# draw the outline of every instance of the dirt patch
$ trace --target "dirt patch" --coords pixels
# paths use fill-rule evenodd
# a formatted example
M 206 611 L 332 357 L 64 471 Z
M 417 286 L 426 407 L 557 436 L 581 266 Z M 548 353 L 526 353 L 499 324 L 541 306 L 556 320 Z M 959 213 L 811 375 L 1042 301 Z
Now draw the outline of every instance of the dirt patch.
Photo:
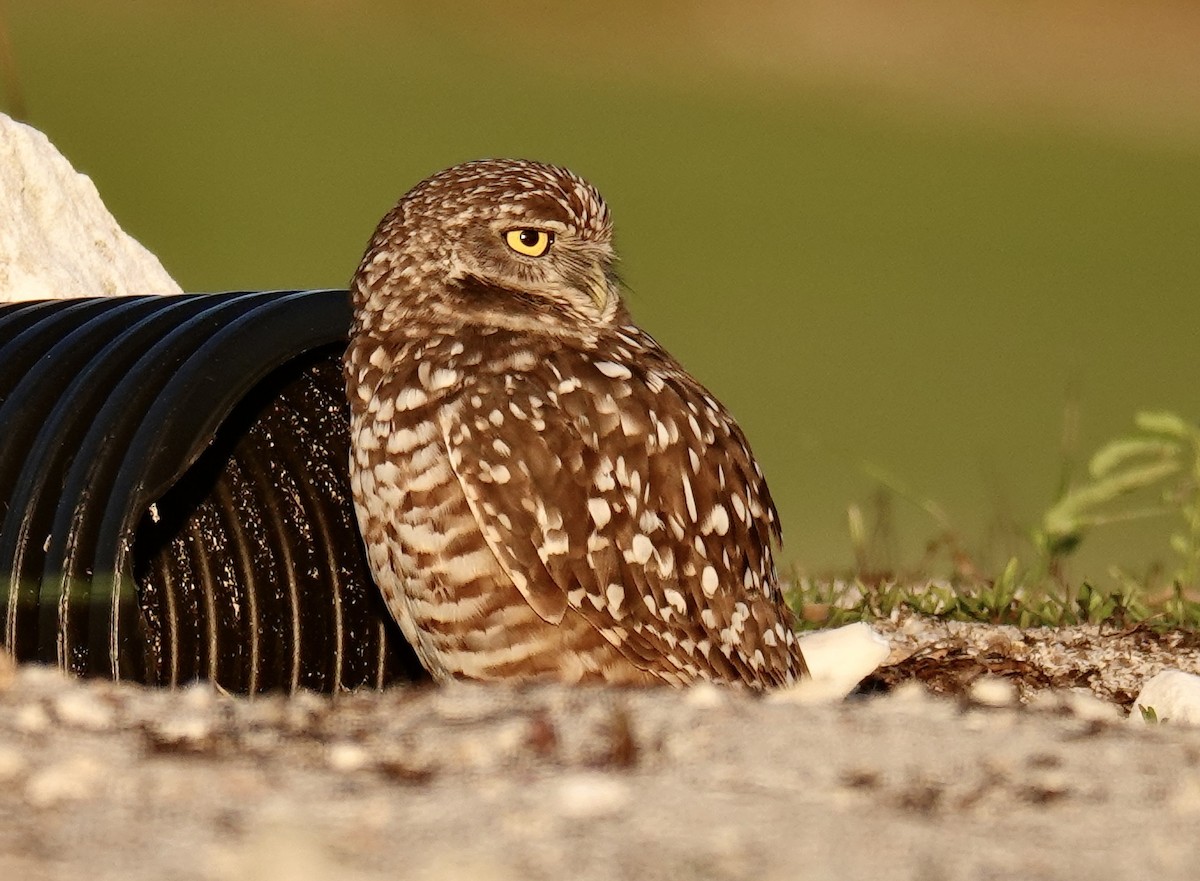
M 562 688 L 414 687 L 327 697 L 231 698 L 199 685 L 179 692 L 68 679 L 38 667 L 4 671 L 0 679 L 0 877 L 30 879 L 352 879 L 759 879 L 887 877 L 905 879 L 1192 878 L 1200 848 L 1193 831 L 1200 812 L 1200 731 L 1170 726 L 1130 725 L 1116 705 L 1091 696 L 1128 693 L 1128 669 L 1153 669 L 1163 658 L 1195 662 L 1195 638 L 1154 635 L 1019 631 L 911 620 L 890 625 L 897 652 L 873 686 L 891 691 L 815 708 L 708 687 L 683 691 Z M 1061 690 L 1076 668 L 1086 670 L 1087 694 Z M 983 671 L 1005 676 L 1014 687 L 984 688 Z M 913 677 L 955 694 L 954 700 L 932 696 Z M 1128 667 L 1099 663 L 1115 645 Z
M 1163 669 L 1176 668 L 1200 674 L 1200 634 L 1180 631 L 1159 632 L 1145 626 L 1122 630 L 1098 625 L 1024 629 L 967 622 L 942 621 L 910 615 L 872 625 L 885 634 L 894 647 L 888 663 L 862 685 L 865 691 L 886 690 L 908 680 L 919 680 L 935 694 L 952 696 L 964 694 L 979 677 L 991 674 L 1011 681 L 1023 703 L 1046 689 L 1083 689 L 1128 711 L 1144 683 Z

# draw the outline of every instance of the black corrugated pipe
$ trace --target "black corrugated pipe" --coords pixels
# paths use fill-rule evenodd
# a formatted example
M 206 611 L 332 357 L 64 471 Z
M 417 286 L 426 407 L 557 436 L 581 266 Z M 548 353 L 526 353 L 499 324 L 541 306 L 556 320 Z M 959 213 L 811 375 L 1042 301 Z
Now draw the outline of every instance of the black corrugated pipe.
M 415 657 L 391 620 L 369 573 L 354 519 L 347 476 L 348 425 L 340 361 L 351 316 L 345 291 L 322 290 L 49 301 L 0 307 L 0 640 L 17 659 L 53 663 L 74 673 L 173 685 L 204 677 L 231 691 L 348 689 L 425 678 Z

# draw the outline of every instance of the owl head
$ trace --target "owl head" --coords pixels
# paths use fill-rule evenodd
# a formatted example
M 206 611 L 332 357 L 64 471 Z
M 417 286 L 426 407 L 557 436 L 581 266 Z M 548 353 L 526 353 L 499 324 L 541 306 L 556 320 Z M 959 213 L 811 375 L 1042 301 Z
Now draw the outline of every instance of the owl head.
M 574 334 L 625 319 L 616 275 L 610 214 L 597 189 L 567 169 L 525 160 L 495 159 L 470 162 L 447 169 L 414 186 L 379 224 L 351 286 L 361 324 L 453 317 L 457 321 L 508 328 Z

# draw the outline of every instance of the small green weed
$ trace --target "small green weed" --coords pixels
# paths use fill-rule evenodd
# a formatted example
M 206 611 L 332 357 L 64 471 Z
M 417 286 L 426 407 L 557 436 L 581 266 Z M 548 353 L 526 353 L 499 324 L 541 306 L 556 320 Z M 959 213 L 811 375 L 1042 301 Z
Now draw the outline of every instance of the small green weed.
M 972 584 L 942 580 L 867 582 L 859 580 L 823 580 L 797 576 L 786 591 L 788 600 L 804 628 L 833 627 L 848 623 L 889 618 L 900 610 L 948 620 L 975 621 L 1024 627 L 1104 624 L 1124 628 L 1145 625 L 1163 629 L 1200 629 L 1200 604 L 1174 593 L 1164 601 L 1151 601 L 1144 587 L 1134 582 L 1118 582 L 1108 589 L 1086 582 L 1072 590 L 1053 582 L 1030 582 L 1014 557 L 997 579 Z
M 1044 516 L 1033 537 L 1046 573 L 1054 573 L 1062 559 L 1072 553 L 1092 530 L 1099 527 L 1152 517 L 1175 517 L 1182 521 L 1168 540 L 1180 563 L 1171 580 L 1185 588 L 1200 588 L 1200 427 L 1171 412 L 1141 412 L 1135 416 L 1138 434 L 1113 440 L 1095 453 L 1089 463 L 1087 481 L 1066 491 Z M 1128 504 L 1128 497 L 1155 491 L 1157 498 L 1152 504 Z
M 1164 629 L 1200 629 L 1200 602 L 1192 597 L 1200 590 L 1200 428 L 1171 412 L 1140 412 L 1134 419 L 1139 434 L 1111 441 L 1091 456 L 1086 482 L 1070 484 L 1069 450 L 1064 449 L 1064 477 L 1060 496 L 1024 541 L 1026 552 L 1011 555 L 998 577 L 986 578 L 943 509 L 876 465 L 863 465 L 882 487 L 866 510 L 856 503 L 848 507 L 848 527 L 857 568 L 854 579 L 812 579 L 794 572 L 787 597 L 805 626 L 831 626 L 889 616 L 900 609 L 940 618 L 1030 626 L 1060 626 L 1088 623 L 1129 627 L 1143 624 Z M 1177 518 L 1168 542 L 1179 560 L 1166 589 L 1156 588 L 1157 579 L 1136 578 L 1115 567 L 1112 585 L 1105 587 L 1086 581 L 1072 588 L 1063 576 L 1063 564 L 1092 530 L 1145 517 Z M 893 567 L 891 499 L 910 502 L 929 516 L 937 531 L 919 564 L 905 573 Z M 1156 494 L 1154 505 L 1129 503 L 1139 495 Z M 932 576 L 938 572 L 948 572 L 946 579 Z

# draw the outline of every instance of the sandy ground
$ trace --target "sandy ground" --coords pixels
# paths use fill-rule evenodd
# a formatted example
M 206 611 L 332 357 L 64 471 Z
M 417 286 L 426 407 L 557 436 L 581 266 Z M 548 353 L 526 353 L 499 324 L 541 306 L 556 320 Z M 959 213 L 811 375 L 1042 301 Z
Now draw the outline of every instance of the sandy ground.
M 1195 649 L 1174 638 L 1081 630 L 1026 632 L 914 620 L 886 626 L 896 648 L 890 663 L 869 686 L 883 691 L 836 705 L 806 706 L 706 687 L 683 692 L 556 688 L 412 687 L 354 695 L 232 698 L 200 686 L 174 692 L 113 683 L 73 681 L 41 668 L 0 669 L 0 879 L 395 879 L 792 879 L 1193 879 L 1200 856 L 1200 729 L 1125 722 L 1123 678 L 1173 660 L 1195 670 Z M 1057 688 L 1059 674 L 1076 686 Z

